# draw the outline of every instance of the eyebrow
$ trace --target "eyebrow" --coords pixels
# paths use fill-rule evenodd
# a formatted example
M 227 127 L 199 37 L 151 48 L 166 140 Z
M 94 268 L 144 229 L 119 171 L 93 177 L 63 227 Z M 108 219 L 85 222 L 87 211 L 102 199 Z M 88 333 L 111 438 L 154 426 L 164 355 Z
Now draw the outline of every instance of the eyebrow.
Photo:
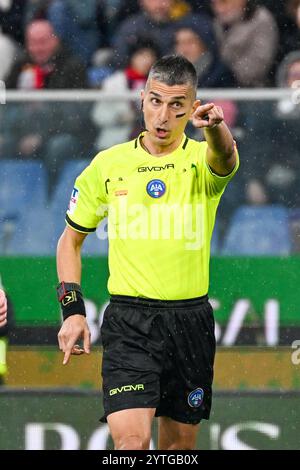
M 173 100 L 187 99 L 186 98 L 186 96 L 182 95 L 181 96 L 177 96 L 170 98 Z M 159 94 L 153 91 L 150 91 L 149 93 L 154 95 L 155 97 L 162 98 L 162 95 Z

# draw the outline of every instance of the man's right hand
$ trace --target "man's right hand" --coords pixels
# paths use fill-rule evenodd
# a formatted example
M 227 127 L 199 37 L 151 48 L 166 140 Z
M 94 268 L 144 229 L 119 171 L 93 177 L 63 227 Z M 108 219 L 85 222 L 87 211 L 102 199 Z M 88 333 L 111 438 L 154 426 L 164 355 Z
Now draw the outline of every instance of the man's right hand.
M 4 292 L 1 288 L 0 290 L 0 327 L 2 327 L 6 325 L 7 321 L 7 300 Z
M 69 317 L 64 321 L 62 326 L 58 334 L 58 338 L 59 346 L 60 350 L 64 352 L 64 356 L 63 363 L 64 365 L 68 363 L 71 354 L 76 355 L 80 355 L 84 353 L 90 354 L 90 333 L 88 325 L 86 319 L 83 315 L 76 314 Z M 83 338 L 83 350 L 79 345 L 75 344 L 77 340 Z

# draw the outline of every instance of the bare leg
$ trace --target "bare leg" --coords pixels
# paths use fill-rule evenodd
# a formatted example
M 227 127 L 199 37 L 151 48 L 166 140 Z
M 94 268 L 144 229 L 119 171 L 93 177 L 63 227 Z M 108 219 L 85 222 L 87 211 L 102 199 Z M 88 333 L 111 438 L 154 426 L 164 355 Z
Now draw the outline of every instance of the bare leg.
M 159 441 L 158 448 L 161 450 L 195 450 L 196 446 L 196 442 L 197 434 L 199 429 L 199 425 L 187 424 L 181 423 L 171 419 L 167 417 L 159 417 Z
M 151 424 L 155 413 L 155 409 L 149 408 L 136 408 L 134 409 L 128 409 L 112 413 L 108 415 L 107 419 L 116 450 L 145 450 L 149 449 L 151 437 Z

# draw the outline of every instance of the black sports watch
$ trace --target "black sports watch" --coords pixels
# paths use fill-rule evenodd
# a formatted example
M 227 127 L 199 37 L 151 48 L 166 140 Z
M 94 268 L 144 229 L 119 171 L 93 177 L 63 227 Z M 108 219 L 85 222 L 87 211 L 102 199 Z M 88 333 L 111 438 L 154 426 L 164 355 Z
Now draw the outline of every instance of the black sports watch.
M 75 283 L 71 283 L 62 281 L 57 287 L 57 293 L 58 301 L 61 302 L 68 292 L 75 291 L 82 293 L 81 292 L 81 287 L 79 284 Z

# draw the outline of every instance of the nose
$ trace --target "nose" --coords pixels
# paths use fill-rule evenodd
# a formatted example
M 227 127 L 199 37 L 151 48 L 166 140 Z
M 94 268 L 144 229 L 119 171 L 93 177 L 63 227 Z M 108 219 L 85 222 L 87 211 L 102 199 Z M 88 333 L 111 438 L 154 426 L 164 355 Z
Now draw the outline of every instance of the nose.
M 165 102 L 161 107 L 160 109 L 159 118 L 160 124 L 163 124 L 167 122 L 169 118 L 169 115 L 168 106 Z

